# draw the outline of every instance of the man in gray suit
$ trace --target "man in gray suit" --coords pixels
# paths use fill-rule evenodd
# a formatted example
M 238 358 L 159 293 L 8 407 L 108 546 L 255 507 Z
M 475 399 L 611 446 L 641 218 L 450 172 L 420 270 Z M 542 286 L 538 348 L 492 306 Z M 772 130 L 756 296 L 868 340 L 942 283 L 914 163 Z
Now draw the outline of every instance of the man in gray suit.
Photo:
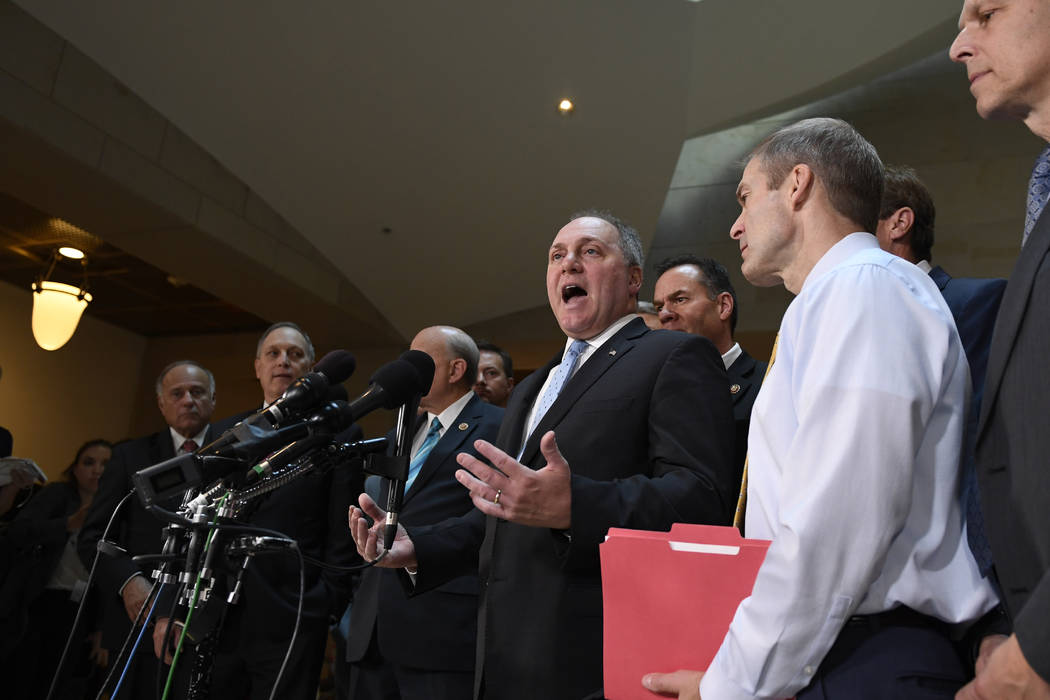
M 1011 275 L 1001 303 L 990 351 L 976 447 L 978 478 L 985 523 L 1004 602 L 1013 624 L 1013 635 L 986 637 L 981 647 L 976 679 L 959 692 L 958 698 L 1050 698 L 1050 466 L 1050 435 L 1045 428 L 1045 418 L 1050 412 L 1050 377 L 1046 351 L 1050 340 L 1050 262 L 1050 214 L 1044 209 L 1050 190 L 1050 149 L 1048 145 L 1038 158 L 1030 183 L 1021 253 Z M 965 65 L 978 112 L 984 118 L 1020 120 L 1041 140 L 1050 142 L 1050 2 L 1043 0 L 1009 0 L 990 5 L 982 0 L 965 0 L 959 22 L 960 31 L 949 52 L 953 60 Z

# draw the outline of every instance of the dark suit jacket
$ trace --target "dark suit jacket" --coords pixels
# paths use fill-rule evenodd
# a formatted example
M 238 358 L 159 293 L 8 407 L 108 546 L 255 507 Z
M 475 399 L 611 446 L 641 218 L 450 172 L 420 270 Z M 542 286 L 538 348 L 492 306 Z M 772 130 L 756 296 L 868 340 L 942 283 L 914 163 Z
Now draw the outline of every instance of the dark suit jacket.
M 953 315 L 970 368 L 973 390 L 973 404 L 974 410 L 973 425 L 975 428 L 984 385 L 990 345 L 996 316 L 1008 281 L 1000 278 L 952 278 L 941 266 L 931 268 L 930 276 L 938 286 Z
M 238 518 L 247 524 L 280 532 L 297 541 L 303 555 L 339 566 L 348 566 L 356 562 L 356 549 L 347 524 L 348 510 L 360 492 L 361 468 L 359 463 L 339 465 L 327 471 L 310 472 L 250 502 Z M 287 644 L 294 627 L 299 595 L 299 564 L 296 557 L 284 555 L 255 556 L 245 573 L 240 603 L 230 607 L 223 629 L 223 638 L 233 635 L 246 656 L 250 656 L 254 644 Z M 330 618 L 341 616 L 350 595 L 350 575 L 321 569 L 306 562 L 302 621 L 307 627 L 300 629 L 300 636 L 320 630 L 324 635 Z M 354 442 L 363 436 L 361 428 L 354 424 L 335 437 L 337 441 Z M 230 417 L 223 424 L 231 426 L 256 411 L 250 411 Z
M 412 535 L 419 563 L 420 589 L 468 565 L 478 556 L 482 583 L 476 679 L 486 687 L 486 697 L 533 699 L 582 698 L 602 686 L 602 600 L 598 548 L 610 527 L 665 530 L 674 522 L 729 524 L 739 484 L 732 481 L 733 423 L 728 384 L 721 357 L 707 339 L 678 332 L 649 330 L 635 318 L 598 349 L 568 382 L 523 448 L 521 463 L 539 469 L 545 462 L 539 450 L 540 436 L 552 429 L 572 472 L 571 540 L 563 533 L 481 517 L 480 511 Z M 527 415 L 550 370 L 560 362 L 561 354 L 527 378 L 513 392 L 497 441 L 502 450 L 517 455 Z M 483 525 L 485 536 L 478 555 L 477 543 Z
M 139 567 L 131 559 L 133 555 L 160 553 L 164 540 L 162 533 L 163 523 L 147 512 L 136 494 L 122 509 L 115 522 L 108 538 L 127 551 L 126 555 L 111 556 L 99 555 L 94 584 L 100 595 L 103 619 L 103 646 L 114 651 L 119 649 L 131 625 L 118 591 L 133 574 L 141 573 L 149 577 L 154 566 Z M 78 540 L 78 554 L 89 571 L 95 557 L 96 545 L 104 532 L 110 517 L 119 502 L 133 487 L 132 476 L 136 471 L 173 457 L 174 449 L 169 428 L 159 432 L 115 446 L 109 463 L 104 471 Z M 179 504 L 175 502 L 163 505 L 170 510 Z M 209 441 L 213 431 L 209 428 L 205 441 Z
M 1022 650 L 1029 664 L 1046 680 L 1050 681 L 1050 488 L 1050 430 L 1046 427 L 1050 410 L 1050 363 L 1047 358 L 1050 334 L 1050 208 L 1042 214 L 1015 265 L 1002 299 L 990 350 L 976 450 L 982 509 L 1003 596 Z
M 746 458 L 750 419 L 752 409 L 769 363 L 757 361 L 742 349 L 741 354 L 726 371 L 729 382 L 733 406 L 733 414 L 736 427 L 735 435 L 734 464 L 735 471 L 734 478 L 736 483 L 741 483 L 744 462 Z
M 426 593 L 409 597 L 397 582 L 397 571 L 377 568 L 366 569 L 354 598 L 348 646 L 348 661 L 362 661 L 374 634 L 383 658 L 395 663 L 423 669 L 469 671 L 474 668 L 478 586 L 477 571 L 458 577 Z M 504 411 L 473 396 L 458 415 L 454 426 L 446 431 L 430 453 L 404 499 L 399 521 L 409 527 L 436 523 L 474 510 L 469 493 L 453 476 L 459 467 L 455 455 L 464 452 L 479 457 L 473 446 L 475 440 L 495 441 Z

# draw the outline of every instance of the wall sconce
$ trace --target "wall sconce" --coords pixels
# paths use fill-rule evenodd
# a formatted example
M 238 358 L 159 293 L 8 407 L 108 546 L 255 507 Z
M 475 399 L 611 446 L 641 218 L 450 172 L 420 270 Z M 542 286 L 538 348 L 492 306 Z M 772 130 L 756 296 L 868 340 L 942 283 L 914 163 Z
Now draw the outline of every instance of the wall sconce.
M 56 251 L 47 272 L 32 284 L 33 294 L 32 329 L 35 341 L 44 350 L 53 351 L 65 345 L 73 336 L 83 312 L 92 298 L 87 291 L 87 262 L 82 252 L 78 250 L 84 275 L 82 287 L 78 287 L 49 280 L 57 262 L 63 255 Z M 66 255 L 72 259 L 76 255 Z

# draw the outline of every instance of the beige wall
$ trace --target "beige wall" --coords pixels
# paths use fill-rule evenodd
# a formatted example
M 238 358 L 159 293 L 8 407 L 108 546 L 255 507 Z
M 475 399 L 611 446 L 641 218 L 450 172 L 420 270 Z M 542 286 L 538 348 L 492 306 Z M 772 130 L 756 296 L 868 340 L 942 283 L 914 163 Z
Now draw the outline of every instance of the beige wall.
M 126 437 L 132 424 L 133 402 L 139 386 L 139 374 L 147 343 L 145 338 L 85 315 L 74 337 L 63 348 L 48 352 L 37 347 L 31 332 L 32 292 L 0 282 L 0 366 L 4 367 L 0 387 L 0 423 L 13 433 L 15 456 L 33 458 L 50 477 L 57 476 L 72 460 L 77 447 L 88 439 L 100 437 L 115 440 Z

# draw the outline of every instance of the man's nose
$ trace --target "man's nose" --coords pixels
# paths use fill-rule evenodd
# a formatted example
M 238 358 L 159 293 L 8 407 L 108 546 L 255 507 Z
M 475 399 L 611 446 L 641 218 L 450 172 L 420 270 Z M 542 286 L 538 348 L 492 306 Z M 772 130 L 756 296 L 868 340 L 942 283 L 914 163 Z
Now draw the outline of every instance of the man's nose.
M 666 304 L 665 306 L 660 309 L 657 314 L 660 321 L 664 323 L 670 320 L 674 317 L 674 314 Z

